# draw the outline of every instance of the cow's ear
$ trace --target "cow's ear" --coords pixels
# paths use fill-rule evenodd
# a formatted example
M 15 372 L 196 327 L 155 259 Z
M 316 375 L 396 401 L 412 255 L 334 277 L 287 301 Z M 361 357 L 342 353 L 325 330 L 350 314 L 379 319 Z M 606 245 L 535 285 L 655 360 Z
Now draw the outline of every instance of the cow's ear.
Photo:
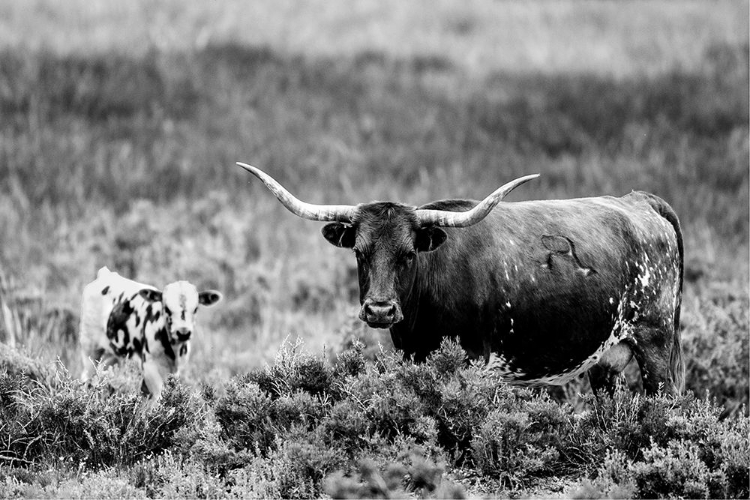
M 146 288 L 139 291 L 139 295 L 146 300 L 150 302 L 160 301 L 162 298 L 162 292 L 158 290 Z
M 350 225 L 339 222 L 334 222 L 324 226 L 322 229 L 322 233 L 326 240 L 335 246 L 345 248 L 353 248 L 355 244 L 356 229 Z
M 421 228 L 417 231 L 415 248 L 420 252 L 428 252 L 436 249 L 446 241 L 447 235 L 440 227 L 430 226 Z
M 217 291 L 213 290 L 207 290 L 199 293 L 199 304 L 206 306 L 211 306 L 220 301 L 223 297 L 221 293 Z

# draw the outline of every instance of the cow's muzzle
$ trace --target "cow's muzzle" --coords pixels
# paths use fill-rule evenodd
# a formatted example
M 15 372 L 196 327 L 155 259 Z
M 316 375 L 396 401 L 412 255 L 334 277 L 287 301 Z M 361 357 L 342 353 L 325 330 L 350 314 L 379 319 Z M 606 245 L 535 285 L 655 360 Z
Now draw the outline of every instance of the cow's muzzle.
M 192 334 L 192 330 L 188 328 L 184 327 L 180 328 L 174 329 L 174 333 L 179 342 L 183 342 L 189 340 Z
M 400 306 L 396 302 L 390 301 L 374 301 L 368 298 L 363 304 L 359 315 L 360 319 L 364 321 L 372 328 L 388 328 L 404 319 Z

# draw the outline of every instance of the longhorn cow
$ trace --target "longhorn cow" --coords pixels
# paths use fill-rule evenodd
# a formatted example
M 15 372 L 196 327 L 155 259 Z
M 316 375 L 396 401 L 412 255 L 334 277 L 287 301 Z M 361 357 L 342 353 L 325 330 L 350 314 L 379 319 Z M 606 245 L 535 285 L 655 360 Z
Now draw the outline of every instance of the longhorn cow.
M 142 392 L 151 396 L 153 400 L 158 399 L 165 379 L 171 374 L 178 375 L 187 363 L 191 348 L 191 337 L 195 327 L 195 318 L 199 305 L 210 306 L 221 300 L 222 294 L 213 290 L 198 292 L 195 286 L 185 280 L 169 284 L 162 290 L 130 280 L 103 266 L 98 272 L 96 279 L 83 288 L 79 341 L 84 365 L 82 380 L 88 380 L 95 371 L 95 361 L 104 367 L 116 364 L 123 358 L 136 356 L 140 359 L 143 373 Z
M 679 329 L 683 266 L 683 244 L 678 218 L 667 203 L 653 194 L 635 191 L 623 196 L 499 203 L 511 190 L 539 175 L 529 175 L 505 184 L 482 201 L 444 200 L 417 207 L 391 202 L 374 202 L 355 205 L 313 205 L 298 200 L 270 176 L 249 164 L 237 164 L 260 179 L 289 211 L 305 219 L 331 222 L 322 228 L 323 235 L 332 245 L 353 250 L 357 261 L 361 308 L 359 317 L 373 328 L 389 328 L 394 346 L 419 362 L 439 346 L 444 337 L 456 338 L 470 358 L 481 359 L 511 383 L 560 385 L 587 371 L 594 392 L 604 388 L 612 392 L 614 379 L 634 356 L 640 368 L 645 391 L 652 393 L 660 389 L 678 393 L 683 389 L 684 374 Z

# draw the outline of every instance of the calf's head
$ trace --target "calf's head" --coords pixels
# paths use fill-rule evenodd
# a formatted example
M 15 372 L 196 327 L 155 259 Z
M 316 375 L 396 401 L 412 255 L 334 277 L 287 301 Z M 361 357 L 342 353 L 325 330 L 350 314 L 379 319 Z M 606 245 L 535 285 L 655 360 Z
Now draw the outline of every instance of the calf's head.
M 210 306 L 221 300 L 222 294 L 214 290 L 198 291 L 195 286 L 186 281 L 178 281 L 167 285 L 162 291 L 149 288 L 142 289 L 138 294 L 146 300 L 152 302 L 161 302 L 162 310 L 170 337 L 171 343 L 182 342 L 189 340 L 195 328 L 195 318 L 199 305 Z
M 243 168 L 259 178 L 289 211 L 305 219 L 331 222 L 323 228 L 324 238 L 335 246 L 352 249 L 357 257 L 361 309 L 359 317 L 371 327 L 387 328 L 404 319 L 402 305 L 412 292 L 418 269 L 418 253 L 436 250 L 448 237 L 441 227 L 467 227 L 479 222 L 512 190 L 519 185 L 538 176 L 538 174 L 523 177 L 502 186 L 470 210 L 463 212 L 418 209 L 404 204 L 387 202 L 375 202 L 353 206 L 349 205 L 315 205 L 303 202 L 293 196 L 275 180 L 260 170 L 247 164 L 237 163 Z

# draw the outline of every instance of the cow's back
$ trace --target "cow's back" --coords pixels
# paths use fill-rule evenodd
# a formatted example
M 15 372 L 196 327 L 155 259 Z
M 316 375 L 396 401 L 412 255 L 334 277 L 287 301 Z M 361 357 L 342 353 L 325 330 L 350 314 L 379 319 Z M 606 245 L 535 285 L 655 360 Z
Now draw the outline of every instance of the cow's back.
M 91 352 L 98 348 L 109 350 L 109 340 L 107 336 L 107 325 L 114 308 L 120 308 L 123 301 L 132 299 L 139 291 L 147 286 L 121 276 L 117 273 L 109 271 L 105 266 L 98 271 L 96 279 L 84 287 L 82 298 L 79 340 L 82 349 L 86 352 Z
M 461 332 L 461 344 L 470 356 L 488 358 L 491 351 L 504 356 L 509 378 L 521 380 L 543 380 L 562 373 L 573 375 L 593 360 L 592 355 L 620 338 L 621 322 L 636 317 L 673 319 L 681 268 L 677 254 L 678 238 L 671 223 L 653 208 L 653 198 L 639 192 L 619 198 L 610 197 L 522 202 L 499 205 L 483 222 L 467 228 L 445 229 L 449 239 L 437 251 L 421 255 L 419 320 L 412 331 L 398 331 L 405 326 L 392 328 L 392 334 L 399 339 L 405 352 L 423 356 L 438 345 L 441 337 Z M 464 211 L 476 202 L 452 201 L 432 204 L 438 208 Z

